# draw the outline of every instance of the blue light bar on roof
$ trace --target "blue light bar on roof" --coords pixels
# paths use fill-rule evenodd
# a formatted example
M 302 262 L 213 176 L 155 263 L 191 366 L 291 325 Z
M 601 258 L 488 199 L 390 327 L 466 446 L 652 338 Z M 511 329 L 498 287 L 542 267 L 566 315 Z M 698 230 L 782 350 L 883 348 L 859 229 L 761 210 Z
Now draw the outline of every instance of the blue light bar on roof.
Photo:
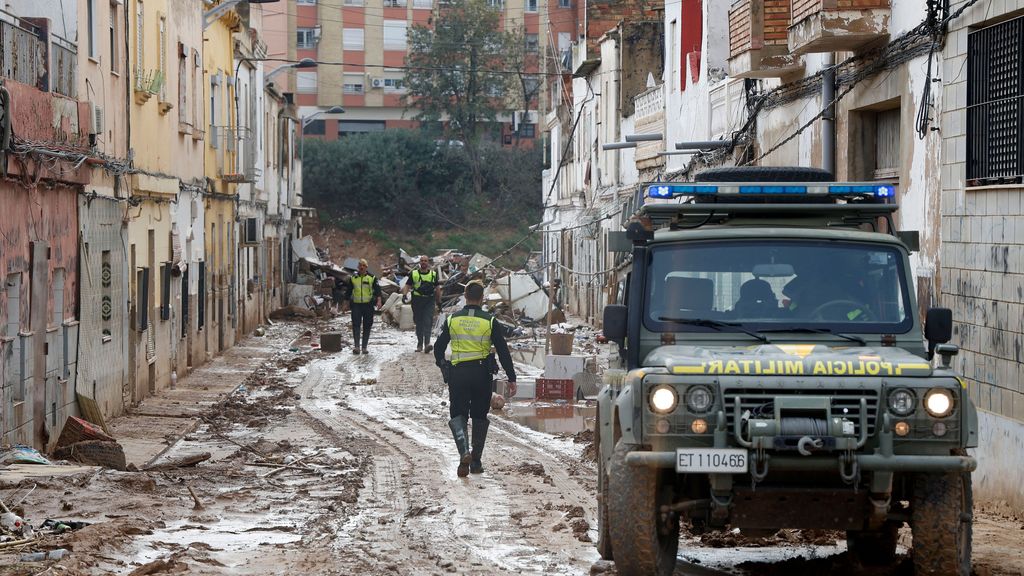
M 719 195 L 724 196 L 740 194 L 745 195 L 813 195 L 818 196 L 827 195 L 838 198 L 860 198 L 864 197 L 887 198 L 895 198 L 895 187 L 887 184 L 863 183 L 813 183 L 809 184 L 789 183 L 724 183 L 712 185 L 685 183 L 657 183 L 647 186 L 647 197 L 654 199 L 668 199 L 681 196 Z

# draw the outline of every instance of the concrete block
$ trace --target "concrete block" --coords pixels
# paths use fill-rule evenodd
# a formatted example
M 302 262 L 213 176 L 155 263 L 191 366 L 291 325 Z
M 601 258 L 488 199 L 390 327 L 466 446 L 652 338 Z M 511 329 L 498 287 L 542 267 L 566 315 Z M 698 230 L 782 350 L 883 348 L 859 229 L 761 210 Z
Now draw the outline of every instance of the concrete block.
M 999 502 L 1005 503 L 1019 513 L 1024 511 L 1024 492 L 1020 491 L 1020 487 L 1024 482 L 1024 468 L 1018 464 L 1024 457 L 1024 420 L 1017 417 L 1019 407 L 1024 412 L 1024 401 L 1019 393 L 1011 400 L 1011 418 L 979 410 L 979 447 L 972 451 L 980 464 L 973 476 L 976 502 L 980 504 Z
M 545 359 L 544 377 L 552 379 L 570 379 L 575 375 L 585 370 L 587 358 L 583 356 L 547 355 Z

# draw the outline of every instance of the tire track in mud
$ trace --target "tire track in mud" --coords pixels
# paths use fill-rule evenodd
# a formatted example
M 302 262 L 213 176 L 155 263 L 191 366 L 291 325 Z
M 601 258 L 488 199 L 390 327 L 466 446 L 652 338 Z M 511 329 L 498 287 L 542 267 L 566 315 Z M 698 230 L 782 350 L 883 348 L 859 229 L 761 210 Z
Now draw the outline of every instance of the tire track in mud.
M 492 432 L 485 461 L 490 463 L 488 473 L 465 480 L 455 477 L 456 452 L 447 428 L 447 408 L 442 406 L 440 393 L 444 390 L 430 356 L 410 353 L 384 367 L 374 386 L 346 386 L 360 381 L 348 369 L 373 369 L 360 357 L 359 364 L 343 363 L 333 373 L 312 365 L 302 393 L 306 412 L 332 428 L 356 432 L 367 444 L 368 453 L 385 464 L 375 464 L 360 499 L 359 511 L 341 526 L 335 547 L 354 547 L 369 553 L 355 567 L 415 572 L 419 570 L 478 573 L 586 573 L 596 554 L 591 544 L 577 541 L 570 532 L 552 533 L 547 525 L 523 527 L 514 520 L 514 509 L 550 505 L 581 507 L 589 519 L 593 516 L 590 491 L 565 472 L 565 462 L 516 434 L 516 426 L 492 416 Z M 538 489 L 541 478 L 504 473 L 512 461 L 541 462 L 550 477 L 549 493 Z M 340 398 L 346 399 L 340 405 L 323 408 Z

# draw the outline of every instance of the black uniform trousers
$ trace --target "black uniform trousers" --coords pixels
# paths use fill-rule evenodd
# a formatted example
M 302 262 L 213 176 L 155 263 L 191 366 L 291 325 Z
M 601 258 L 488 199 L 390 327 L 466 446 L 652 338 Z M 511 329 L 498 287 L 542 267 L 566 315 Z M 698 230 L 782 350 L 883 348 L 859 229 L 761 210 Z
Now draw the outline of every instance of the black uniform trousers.
M 374 308 L 372 303 L 351 303 L 351 312 L 353 336 L 353 347 L 360 347 L 360 334 L 361 336 L 361 346 L 365 349 L 368 343 L 370 333 L 374 318 Z
M 453 366 L 448 381 L 450 417 L 466 416 L 471 417 L 475 423 L 487 420 L 492 392 L 492 375 L 485 360 L 462 362 Z
M 420 296 L 412 295 L 412 303 L 413 317 L 415 325 L 418 344 L 423 345 L 430 344 L 431 333 L 433 326 L 435 301 L 433 296 Z

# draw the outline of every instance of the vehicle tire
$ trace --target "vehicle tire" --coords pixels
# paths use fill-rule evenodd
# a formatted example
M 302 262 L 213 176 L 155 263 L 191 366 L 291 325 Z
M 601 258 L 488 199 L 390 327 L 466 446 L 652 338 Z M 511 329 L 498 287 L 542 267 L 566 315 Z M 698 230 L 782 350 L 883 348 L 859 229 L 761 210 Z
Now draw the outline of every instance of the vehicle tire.
M 609 468 L 609 517 L 612 548 L 615 553 L 616 573 L 621 576 L 670 576 L 675 569 L 680 527 L 678 514 L 672 514 L 669 521 L 662 522 L 659 507 L 658 469 L 626 465 L 625 456 L 640 447 L 626 444 L 620 440 L 616 445 Z
M 726 167 L 709 169 L 695 175 L 695 182 L 834 182 L 835 178 L 833 174 L 823 169 L 798 167 L 779 167 L 745 166 L 743 167 Z
M 863 566 L 881 566 L 893 564 L 896 559 L 896 552 L 900 523 L 888 522 L 878 530 L 866 531 L 847 531 L 847 547 L 850 555 L 857 558 Z
M 916 476 L 913 488 L 911 525 L 913 538 L 912 549 L 915 576 L 969 576 L 971 569 L 973 496 L 970 474 L 953 473 L 939 474 L 922 474 Z
M 598 504 L 597 509 L 598 537 L 596 547 L 601 558 L 605 560 L 614 560 L 611 540 L 608 508 L 609 488 L 608 471 L 601 453 L 600 439 L 599 432 L 595 437 L 595 449 L 598 461 L 597 471 L 598 475 Z

